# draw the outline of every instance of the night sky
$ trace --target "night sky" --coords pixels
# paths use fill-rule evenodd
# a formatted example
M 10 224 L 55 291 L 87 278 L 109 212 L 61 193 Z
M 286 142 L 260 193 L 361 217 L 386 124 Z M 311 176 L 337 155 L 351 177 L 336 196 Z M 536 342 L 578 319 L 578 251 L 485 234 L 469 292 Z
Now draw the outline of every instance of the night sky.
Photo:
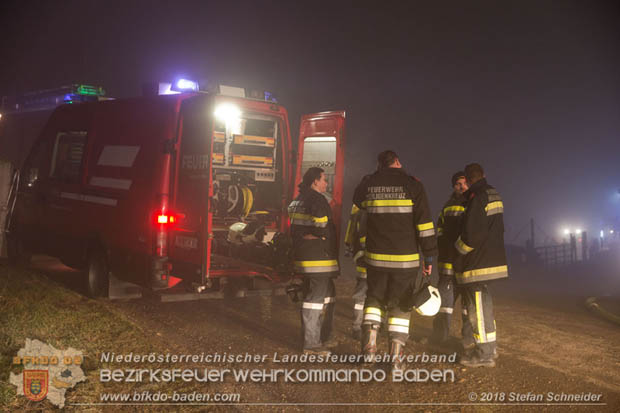
M 389 148 L 398 152 L 407 170 L 424 182 L 435 214 L 450 194 L 450 175 L 471 161 L 483 164 L 489 181 L 504 196 L 507 242 L 523 244 L 529 232 L 529 218 L 537 220 L 537 244 L 562 239 L 562 227 L 587 229 L 591 238 L 620 214 L 620 2 L 592 1 L 401 1 L 397 2 L 205 1 L 5 1 L 0 2 L 0 96 L 80 82 L 103 86 L 111 97 L 139 96 L 143 81 L 168 81 L 183 76 L 224 84 L 272 90 L 289 112 L 295 139 L 300 114 L 341 108 L 347 111 L 347 151 L 345 209 L 349 208 L 352 189 L 364 174 L 374 171 L 377 152 Z

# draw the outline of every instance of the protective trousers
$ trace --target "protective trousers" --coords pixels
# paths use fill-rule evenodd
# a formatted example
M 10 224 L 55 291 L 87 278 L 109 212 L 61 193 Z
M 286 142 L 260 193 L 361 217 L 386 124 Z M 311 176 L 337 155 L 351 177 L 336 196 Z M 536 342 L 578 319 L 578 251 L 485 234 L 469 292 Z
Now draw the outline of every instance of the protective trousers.
M 381 325 L 382 317 L 388 316 L 388 331 L 391 341 L 397 341 L 404 345 L 409 337 L 411 286 L 417 275 L 417 271 L 393 272 L 378 270 L 370 266 L 367 271 L 367 279 L 368 289 L 365 303 L 363 324 L 373 326 L 377 329 Z
M 462 296 L 462 286 L 456 284 L 453 275 L 439 275 L 438 289 L 441 297 L 441 306 L 438 313 L 433 320 L 433 330 L 432 339 L 437 342 L 445 342 L 449 337 L 450 325 L 455 303 L 459 296 Z M 471 324 L 467 315 L 468 313 L 463 298 L 461 298 L 461 305 L 463 309 L 462 314 L 462 327 L 461 331 L 463 339 L 463 346 L 465 347 L 474 344 L 473 332 Z
M 335 286 L 332 278 L 328 276 L 305 276 L 303 280 L 303 299 L 301 313 L 303 344 L 303 349 L 311 349 L 321 347 L 330 337 L 332 329 L 333 319 L 335 304 Z
M 354 292 L 352 297 L 354 306 L 353 311 L 353 330 L 361 331 L 361 327 L 363 319 L 364 311 L 364 305 L 368 288 L 367 283 L 366 276 L 366 272 L 358 272 L 357 281 Z
M 473 283 L 471 284 L 460 285 L 464 302 L 473 331 L 473 335 L 477 349 L 481 358 L 487 358 L 492 357 L 496 346 L 496 326 L 494 316 L 492 298 L 486 284 L 482 283 Z

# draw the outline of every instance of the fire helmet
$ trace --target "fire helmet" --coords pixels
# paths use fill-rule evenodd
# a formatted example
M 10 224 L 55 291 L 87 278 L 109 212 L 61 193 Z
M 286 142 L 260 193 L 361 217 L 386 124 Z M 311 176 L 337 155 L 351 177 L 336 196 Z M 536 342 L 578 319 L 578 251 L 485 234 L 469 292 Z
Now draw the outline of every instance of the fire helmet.
M 420 315 L 427 316 L 433 316 L 437 314 L 440 308 L 441 304 L 441 298 L 438 289 L 429 284 L 416 293 L 414 300 L 414 306 L 416 310 Z

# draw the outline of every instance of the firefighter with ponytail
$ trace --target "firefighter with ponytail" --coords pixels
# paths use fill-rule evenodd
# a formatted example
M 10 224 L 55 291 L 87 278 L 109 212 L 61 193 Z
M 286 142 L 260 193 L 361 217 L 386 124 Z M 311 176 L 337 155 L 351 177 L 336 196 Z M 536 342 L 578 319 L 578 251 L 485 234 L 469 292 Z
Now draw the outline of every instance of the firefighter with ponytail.
M 303 276 L 301 318 L 304 353 L 325 355 L 330 353 L 327 347 L 331 334 L 335 302 L 335 287 L 333 279 L 339 275 L 338 252 L 335 227 L 330 206 L 323 193 L 327 190 L 328 185 L 323 168 L 311 167 L 305 173 L 299 187 L 299 194 L 291 203 L 288 208 L 291 225 L 291 235 L 293 243 L 295 273 Z

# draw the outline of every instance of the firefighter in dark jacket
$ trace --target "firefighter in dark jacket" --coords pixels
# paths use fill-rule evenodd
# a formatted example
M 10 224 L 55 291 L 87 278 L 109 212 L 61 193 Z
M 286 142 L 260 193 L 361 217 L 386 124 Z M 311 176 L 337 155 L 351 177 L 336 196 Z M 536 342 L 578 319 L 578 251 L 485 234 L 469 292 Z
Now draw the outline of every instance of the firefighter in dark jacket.
M 345 237 L 345 245 L 348 255 L 353 257 L 353 260 L 356 267 L 357 276 L 357 280 L 353 297 L 353 316 L 352 335 L 354 339 L 361 340 L 361 329 L 363 318 L 364 303 L 366 298 L 367 288 L 367 270 L 364 258 L 365 245 L 366 239 L 367 214 L 365 210 L 360 209 L 353 204 L 350 216 Z
M 303 300 L 301 312 L 303 347 L 305 353 L 320 354 L 328 353 L 326 346 L 331 334 L 335 301 L 335 288 L 333 280 L 339 273 L 338 252 L 336 241 L 336 231 L 330 207 L 326 199 L 322 194 L 326 191 L 328 186 L 323 169 L 311 166 L 304 175 L 299 188 L 300 192 L 296 199 L 292 201 L 288 208 L 291 225 L 291 236 L 293 241 L 295 273 L 303 275 Z
M 397 155 L 392 151 L 384 151 L 378 155 L 378 170 L 373 174 L 365 177 L 355 190 L 353 201 L 354 205 L 368 213 L 365 257 L 367 272 L 368 291 L 364 309 L 362 350 L 365 355 L 376 355 L 377 335 L 383 316 L 387 316 L 393 369 L 402 369 L 402 360 L 397 357 L 401 355 L 409 334 L 411 302 L 411 286 L 415 284 L 421 259 L 420 252 L 424 255 L 423 273 L 430 274 L 432 267 L 432 257 L 437 255 L 437 245 L 435 231 L 425 191 L 421 182 L 410 176 L 403 170 Z
M 459 254 L 455 262 L 455 275 L 457 283 L 463 287 L 463 296 L 471 324 L 476 345 L 473 350 L 461 358 L 461 364 L 473 367 L 494 367 L 496 351 L 496 329 L 492 299 L 487 287 L 489 281 L 509 277 L 504 246 L 503 202 L 498 192 L 487 183 L 482 167 L 475 163 L 466 166 L 465 172 L 469 190 L 464 193 L 466 200 L 466 209 L 463 219 L 463 225 L 461 234 L 454 244 Z
M 463 194 L 468 188 L 464 171 L 459 171 L 452 175 L 451 182 L 453 191 L 449 199 L 445 204 L 440 212 L 437 224 L 437 234 L 439 255 L 437 264 L 439 276 L 438 288 L 441 298 L 441 306 L 438 313 L 433 322 L 433 333 L 430 339 L 432 343 L 442 346 L 447 345 L 451 320 L 455 301 L 461 294 L 461 289 L 455 284 L 453 263 L 457 254 L 454 244 L 461 232 L 462 220 L 465 210 L 465 199 Z M 467 310 L 462 302 L 463 311 L 462 322 L 463 348 L 470 348 L 474 343 L 471 325 L 467 316 Z

